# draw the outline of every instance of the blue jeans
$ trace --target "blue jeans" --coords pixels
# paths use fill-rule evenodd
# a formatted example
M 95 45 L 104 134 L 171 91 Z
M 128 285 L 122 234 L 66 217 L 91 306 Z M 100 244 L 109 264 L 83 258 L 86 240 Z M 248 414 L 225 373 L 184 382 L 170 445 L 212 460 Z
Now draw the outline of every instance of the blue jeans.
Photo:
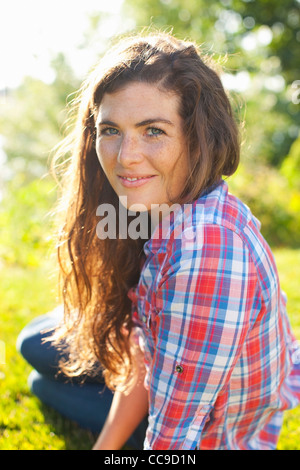
M 52 334 L 62 315 L 61 307 L 57 307 L 54 311 L 36 318 L 22 330 L 17 340 L 17 347 L 19 351 L 26 360 L 34 369 L 31 373 L 28 380 L 31 391 L 45 404 L 51 407 L 67 418 L 73 420 L 82 428 L 88 429 L 94 433 L 99 433 L 103 426 L 110 408 L 113 395 L 111 391 L 106 387 L 102 376 L 93 377 L 86 375 L 82 384 L 82 377 L 69 379 L 62 374 L 57 374 L 59 361 L 62 354 L 49 342 L 43 343 L 43 339 Z M 148 422 L 144 419 L 127 442 L 128 446 L 135 449 L 142 449 Z

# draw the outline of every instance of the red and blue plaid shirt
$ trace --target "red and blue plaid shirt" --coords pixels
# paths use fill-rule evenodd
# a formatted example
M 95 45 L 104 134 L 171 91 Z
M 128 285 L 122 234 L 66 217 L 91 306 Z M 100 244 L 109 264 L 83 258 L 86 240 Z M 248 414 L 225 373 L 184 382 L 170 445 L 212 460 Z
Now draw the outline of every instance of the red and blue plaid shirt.
M 281 429 L 283 410 L 297 406 L 300 399 L 300 349 L 291 331 L 286 311 L 285 297 L 281 290 L 274 258 L 259 229 L 259 223 L 244 204 L 229 193 L 226 183 L 222 181 L 216 188 L 193 203 L 174 213 L 167 228 L 158 227 L 144 247 L 146 258 L 136 291 L 137 312 L 141 329 L 141 345 L 144 350 L 146 367 L 145 385 L 149 391 L 149 424 L 144 445 L 144 449 L 274 449 Z

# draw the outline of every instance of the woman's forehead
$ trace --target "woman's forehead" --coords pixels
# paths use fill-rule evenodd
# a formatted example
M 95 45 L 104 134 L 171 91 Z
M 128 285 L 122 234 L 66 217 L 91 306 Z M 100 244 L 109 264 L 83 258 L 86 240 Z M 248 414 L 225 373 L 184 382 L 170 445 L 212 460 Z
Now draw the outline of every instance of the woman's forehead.
M 97 122 L 105 120 L 115 120 L 130 114 L 141 121 L 152 119 L 158 119 L 168 121 L 172 124 L 178 117 L 179 103 L 180 101 L 178 95 L 162 90 L 158 85 L 145 83 L 134 82 L 127 85 L 118 90 L 113 93 L 105 93 L 100 104 L 97 115 Z

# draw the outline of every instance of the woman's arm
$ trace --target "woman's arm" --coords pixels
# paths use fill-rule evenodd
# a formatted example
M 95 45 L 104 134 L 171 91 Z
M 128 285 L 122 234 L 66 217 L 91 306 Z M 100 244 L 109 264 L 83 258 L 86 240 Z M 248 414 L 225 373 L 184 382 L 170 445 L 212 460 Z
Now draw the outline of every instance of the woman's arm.
M 222 394 L 243 348 L 259 293 L 256 269 L 247 248 L 238 234 L 224 227 L 213 224 L 199 227 L 199 240 L 203 240 L 203 245 L 185 243 L 185 239 L 176 240 L 168 254 L 155 296 L 155 304 L 151 305 L 151 326 L 155 351 L 149 370 L 149 424 L 143 450 L 188 450 L 198 448 L 203 436 L 202 432 L 218 399 Z M 218 414 L 224 408 L 218 403 Z M 153 269 L 149 262 L 147 269 Z
M 108 416 L 104 426 L 92 450 L 119 450 L 127 441 L 136 428 L 147 414 L 148 410 L 148 393 L 144 386 L 144 377 L 145 375 L 144 360 L 140 352 L 137 362 L 139 366 L 137 373 L 138 376 L 134 386 L 128 393 L 119 392 L 115 392 L 114 396 Z

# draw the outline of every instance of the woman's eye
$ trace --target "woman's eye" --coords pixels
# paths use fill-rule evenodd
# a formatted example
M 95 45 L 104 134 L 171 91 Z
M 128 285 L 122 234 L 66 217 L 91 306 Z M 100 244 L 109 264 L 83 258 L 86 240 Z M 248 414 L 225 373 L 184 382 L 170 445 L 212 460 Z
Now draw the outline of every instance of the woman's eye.
M 109 136 L 116 135 L 118 134 L 118 130 L 115 128 L 107 127 L 109 128 L 106 128 L 100 129 L 100 135 L 105 135 Z
M 158 128 L 152 127 L 147 129 L 147 134 L 150 136 L 158 136 L 164 134 L 164 131 Z

